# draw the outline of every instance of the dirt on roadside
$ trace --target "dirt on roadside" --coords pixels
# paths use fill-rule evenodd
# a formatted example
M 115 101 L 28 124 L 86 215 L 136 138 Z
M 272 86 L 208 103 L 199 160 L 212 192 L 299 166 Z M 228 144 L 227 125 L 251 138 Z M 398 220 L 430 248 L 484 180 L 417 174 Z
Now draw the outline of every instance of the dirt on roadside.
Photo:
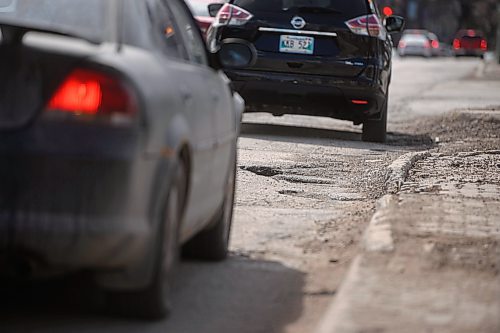
M 431 139 L 432 141 L 428 143 L 442 153 L 450 153 L 479 150 L 493 150 L 500 149 L 500 110 L 499 106 L 480 110 L 466 110 L 456 111 L 440 116 L 424 118 L 417 121 L 411 124 L 399 126 L 398 131 L 406 133 L 415 137 L 426 137 Z

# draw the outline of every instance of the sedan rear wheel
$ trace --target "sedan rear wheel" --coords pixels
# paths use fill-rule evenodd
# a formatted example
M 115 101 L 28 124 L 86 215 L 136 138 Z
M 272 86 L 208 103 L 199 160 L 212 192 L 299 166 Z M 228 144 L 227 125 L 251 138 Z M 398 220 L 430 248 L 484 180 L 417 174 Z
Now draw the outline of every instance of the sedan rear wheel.
M 173 277 L 173 273 L 179 257 L 179 225 L 182 214 L 184 195 L 186 188 L 186 170 L 184 163 L 180 162 L 177 171 L 177 176 L 174 178 L 169 190 L 167 201 L 165 205 L 163 217 L 158 229 L 158 240 L 155 263 L 152 278 L 148 286 L 142 290 L 122 292 L 112 292 L 110 296 L 112 311 L 125 316 L 153 320 L 161 319 L 167 316 L 171 308 L 171 293 Z
M 210 228 L 201 232 L 197 235 L 184 246 L 184 254 L 189 257 L 204 260 L 217 261 L 224 260 L 228 254 L 229 240 L 233 214 L 233 208 L 235 192 L 236 168 L 236 158 L 231 166 L 226 187 L 224 201 L 215 218 L 214 222 Z
M 363 124 L 362 136 L 362 140 L 366 142 L 374 142 L 383 143 L 386 141 L 387 131 L 387 124 L 388 102 L 388 95 L 384 104 L 381 110 L 381 115 L 380 119 L 374 120 L 365 120 Z

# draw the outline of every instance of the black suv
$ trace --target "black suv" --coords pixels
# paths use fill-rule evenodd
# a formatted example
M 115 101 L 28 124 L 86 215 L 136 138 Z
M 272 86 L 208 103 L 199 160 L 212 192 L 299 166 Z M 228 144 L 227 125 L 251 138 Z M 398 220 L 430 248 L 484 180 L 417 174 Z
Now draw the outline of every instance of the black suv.
M 384 142 L 386 137 L 388 89 L 391 78 L 392 41 L 388 33 L 401 31 L 405 22 L 401 17 L 393 16 L 382 19 L 374 0 L 230 0 L 225 4 L 214 4 L 209 6 L 211 14 L 217 17 L 208 34 L 207 42 L 214 49 L 223 40 L 233 38 L 243 39 L 253 44 L 257 50 L 258 60 L 252 67 L 227 71 L 227 75 L 234 83 L 234 87 L 246 100 L 248 112 L 269 112 L 275 115 L 294 114 L 324 116 L 352 121 L 356 124 L 364 124 L 362 137 L 364 141 Z

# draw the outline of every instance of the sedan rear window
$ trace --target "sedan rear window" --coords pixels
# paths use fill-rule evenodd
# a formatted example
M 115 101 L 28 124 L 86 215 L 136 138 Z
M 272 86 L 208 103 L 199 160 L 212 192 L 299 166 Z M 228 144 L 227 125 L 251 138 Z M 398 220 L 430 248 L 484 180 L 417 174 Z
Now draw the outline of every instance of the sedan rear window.
M 351 18 L 367 14 L 368 10 L 368 6 L 366 0 L 351 0 L 347 1 L 343 0 L 234 0 L 234 4 L 246 9 L 251 12 L 280 12 L 290 10 L 296 8 L 306 10 L 308 9 L 321 11 L 322 8 L 326 12 L 338 13 L 346 17 Z
M 419 42 L 424 43 L 429 40 L 428 39 L 426 36 L 422 35 L 413 34 L 411 35 L 406 35 L 401 39 L 407 42 Z
M 7 24 L 59 32 L 91 40 L 97 42 L 101 42 L 108 39 L 106 35 L 109 20 L 108 16 L 109 12 L 110 1 L 94 0 L 0 0 L 0 22 Z

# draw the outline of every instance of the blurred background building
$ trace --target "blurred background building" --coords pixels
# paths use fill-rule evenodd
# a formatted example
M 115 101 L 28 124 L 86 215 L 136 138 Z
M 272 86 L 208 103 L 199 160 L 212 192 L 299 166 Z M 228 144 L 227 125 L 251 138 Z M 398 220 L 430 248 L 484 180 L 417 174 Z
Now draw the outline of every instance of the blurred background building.
M 489 49 L 494 51 L 497 38 L 497 29 L 499 18 L 497 10 L 499 0 L 378 0 L 380 7 L 389 7 L 395 15 L 401 15 L 407 19 L 407 24 L 406 28 L 420 28 L 429 30 L 437 34 L 441 41 L 447 43 L 451 43 L 456 32 L 460 29 L 478 29 L 483 31 L 489 43 Z

